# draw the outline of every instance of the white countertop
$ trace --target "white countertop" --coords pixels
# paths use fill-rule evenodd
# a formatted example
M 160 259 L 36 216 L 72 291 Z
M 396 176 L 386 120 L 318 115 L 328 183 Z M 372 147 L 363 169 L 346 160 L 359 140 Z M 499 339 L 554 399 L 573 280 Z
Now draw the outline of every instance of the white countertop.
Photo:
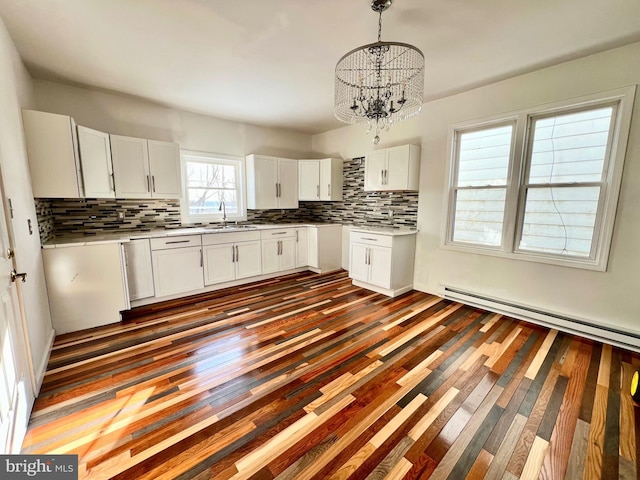
M 413 235 L 418 233 L 418 229 L 408 228 L 379 227 L 377 226 L 351 226 L 349 230 L 357 232 L 373 233 L 383 235 L 396 236 L 409 235 Z
M 68 235 L 51 238 L 42 248 L 46 249 L 76 246 L 101 244 L 106 243 L 121 243 L 136 239 L 155 238 L 183 235 L 222 234 L 234 232 L 238 232 L 297 227 L 316 227 L 320 228 L 339 225 L 326 223 L 316 224 L 255 224 L 250 226 L 250 228 L 231 225 L 227 228 L 215 227 L 193 227 L 162 229 L 157 229 L 146 231 L 107 232 L 97 235 Z

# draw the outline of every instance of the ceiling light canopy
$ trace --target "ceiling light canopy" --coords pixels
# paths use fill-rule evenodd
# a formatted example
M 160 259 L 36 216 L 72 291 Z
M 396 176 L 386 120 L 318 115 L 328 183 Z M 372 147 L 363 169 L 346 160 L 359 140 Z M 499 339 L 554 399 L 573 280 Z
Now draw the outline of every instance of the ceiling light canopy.
M 392 123 L 403 120 L 420 112 L 423 101 L 424 67 L 424 56 L 418 48 L 404 43 L 381 41 L 382 13 L 391 6 L 392 0 L 372 0 L 371 9 L 379 14 L 378 33 L 378 41 L 355 49 L 347 53 L 338 61 L 335 71 L 335 99 L 334 110 L 336 118 L 347 123 L 368 123 L 369 131 L 374 128 L 376 132 L 373 143 L 378 144 L 380 140 L 379 134 L 381 130 L 388 130 Z

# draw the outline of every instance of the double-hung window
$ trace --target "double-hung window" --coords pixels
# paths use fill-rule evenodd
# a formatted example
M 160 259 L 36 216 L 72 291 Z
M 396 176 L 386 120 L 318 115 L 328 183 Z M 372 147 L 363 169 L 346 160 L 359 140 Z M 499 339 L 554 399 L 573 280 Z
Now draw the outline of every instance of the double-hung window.
M 181 151 L 181 161 L 183 184 L 183 196 L 181 203 L 182 222 L 187 223 L 199 223 L 218 222 L 222 221 L 225 213 L 228 221 L 246 220 L 246 212 L 244 188 L 244 158 L 200 152 Z
M 452 129 L 452 156 L 449 195 L 449 210 L 445 244 L 451 248 L 533 261 L 600 270 L 606 270 L 635 90 L 628 88 L 589 99 L 519 112 L 505 118 L 483 123 L 459 126 Z

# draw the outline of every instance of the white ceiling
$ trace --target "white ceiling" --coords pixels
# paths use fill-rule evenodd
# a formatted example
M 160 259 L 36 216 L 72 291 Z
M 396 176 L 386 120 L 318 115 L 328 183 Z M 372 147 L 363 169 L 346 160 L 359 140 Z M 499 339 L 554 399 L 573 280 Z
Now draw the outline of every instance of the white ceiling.
M 32 76 L 137 96 L 177 108 L 254 124 L 286 128 L 315 134 L 344 125 L 333 118 L 333 73 L 337 60 L 350 49 L 377 40 L 377 15 L 371 11 L 368 0 L 0 0 L 0 14 Z M 640 0 L 397 0 L 383 16 L 383 40 L 410 43 L 421 49 L 426 57 L 425 100 L 433 99 L 546 66 L 640 40 Z

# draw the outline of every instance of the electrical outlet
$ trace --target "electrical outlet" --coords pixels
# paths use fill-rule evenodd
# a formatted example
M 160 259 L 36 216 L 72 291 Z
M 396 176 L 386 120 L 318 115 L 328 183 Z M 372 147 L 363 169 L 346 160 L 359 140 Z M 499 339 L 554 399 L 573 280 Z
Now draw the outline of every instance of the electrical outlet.
M 118 220 L 124 221 L 125 220 L 126 210 L 124 209 L 117 211 L 117 216 Z

